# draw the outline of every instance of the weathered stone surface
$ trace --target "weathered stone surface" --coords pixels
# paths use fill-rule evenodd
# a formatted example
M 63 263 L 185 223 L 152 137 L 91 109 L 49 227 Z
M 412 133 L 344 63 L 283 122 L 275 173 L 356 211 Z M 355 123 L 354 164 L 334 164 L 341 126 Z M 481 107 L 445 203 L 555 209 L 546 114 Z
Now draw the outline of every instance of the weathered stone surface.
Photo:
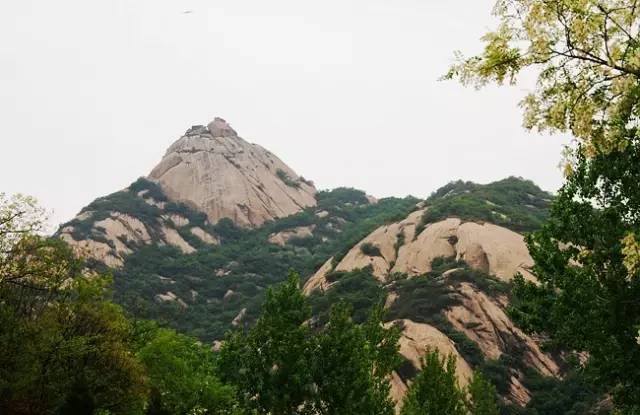
M 332 284 L 327 280 L 326 275 L 328 273 L 332 270 L 333 257 L 330 257 L 312 277 L 308 279 L 303 288 L 304 295 L 310 295 L 313 291 L 317 290 L 324 291 Z
M 203 242 L 212 245 L 217 245 L 219 244 L 219 240 L 215 237 L 210 234 L 199 227 L 194 227 L 190 229 L 190 232 L 197 237 Z
M 493 275 L 505 281 L 510 281 L 516 273 L 520 273 L 529 280 L 536 280 L 530 271 L 533 261 L 525 244 L 523 236 L 508 229 L 488 223 L 480 224 L 472 222 L 463 222 L 457 218 L 450 218 L 428 225 L 419 235 L 415 235 L 416 227 L 425 210 L 419 210 L 412 213 L 404 220 L 393 224 L 383 226 L 377 229 L 352 248 L 336 267 L 336 271 L 350 271 L 372 265 L 374 277 L 384 282 L 391 273 L 404 273 L 410 276 L 417 276 L 431 271 L 431 264 L 434 259 L 440 257 L 454 257 L 459 260 L 464 260 L 470 267 Z M 381 256 L 370 256 L 363 253 L 361 248 L 364 243 L 372 244 L 380 250 Z M 328 285 L 318 280 L 321 276 L 318 271 L 307 283 L 305 291 L 309 290 L 309 284 L 319 287 Z M 399 237 L 404 234 L 404 242 L 400 247 Z M 332 270 L 324 269 L 324 275 Z
M 277 245 L 284 246 L 288 243 L 290 239 L 295 238 L 308 238 L 313 236 L 313 230 L 315 229 L 315 225 L 311 225 L 309 226 L 301 226 L 271 234 L 268 239 L 269 242 Z
M 456 374 L 459 382 L 462 387 L 466 387 L 471 379 L 473 372 L 471 368 L 468 364 L 462 357 L 456 348 L 454 342 L 436 328 L 430 325 L 419 323 L 406 319 L 395 320 L 386 324 L 387 327 L 394 325 L 399 326 L 402 330 L 401 336 L 399 340 L 400 350 L 400 354 L 410 361 L 413 366 L 417 369 L 422 368 L 422 359 L 426 351 L 435 349 L 439 351 L 442 356 L 446 356 L 453 355 L 456 359 Z M 408 385 L 400 377 L 396 372 L 393 372 L 391 378 L 391 389 L 390 393 L 392 398 L 396 404 L 396 412 L 399 412 L 402 401 L 408 389 Z
M 158 182 L 171 200 L 186 203 L 207 214 L 209 221 L 215 223 L 222 218 L 229 218 L 239 225 L 249 227 L 258 226 L 268 220 L 291 215 L 305 208 L 316 204 L 315 196 L 316 190 L 309 182 L 301 180 L 297 174 L 273 154 L 256 144 L 251 144 L 239 137 L 226 121 L 216 117 L 205 130 L 201 128 L 194 129 L 171 145 L 163 159 L 150 173 L 149 179 Z
M 387 283 L 389 276 L 394 273 L 404 273 L 411 277 L 417 277 L 430 271 L 432 261 L 438 257 L 451 257 L 464 261 L 472 268 L 483 271 L 505 281 L 509 281 L 518 271 L 531 280 L 536 279 L 529 271 L 533 264 L 522 236 L 505 228 L 488 223 L 463 222 L 457 218 L 449 218 L 426 226 L 423 231 L 416 235 L 416 228 L 425 212 L 421 209 L 414 212 L 402 221 L 378 228 L 353 247 L 335 267 L 336 271 L 348 271 L 371 266 L 375 277 L 387 286 L 386 308 L 392 307 L 394 303 L 402 300 L 393 289 L 393 283 Z M 560 376 L 560 370 L 557 362 L 549 355 L 542 351 L 537 341 L 517 328 L 505 313 L 508 302 L 506 296 L 490 297 L 471 283 L 452 283 L 451 288 L 456 299 L 456 304 L 442 311 L 454 328 L 475 342 L 487 359 L 495 359 L 517 347 L 521 348 L 523 363 L 547 376 Z M 400 341 L 401 353 L 417 367 L 426 346 L 438 348 L 443 354 L 456 354 L 458 361 L 457 373 L 461 384 L 466 384 L 470 375 L 469 366 L 457 352 L 454 344 L 449 338 L 434 327 L 407 320 L 399 320 L 403 325 L 403 335 Z M 330 259 L 304 285 L 304 294 L 331 289 L 332 284 L 327 279 L 327 275 L 333 271 Z M 516 371 L 512 375 L 507 399 L 516 404 L 525 405 L 530 398 L 529 392 L 517 376 L 523 375 Z M 404 396 L 407 386 L 400 377 L 395 374 L 391 378 L 392 388 L 391 393 L 396 403 Z M 380 255 L 371 256 L 363 253 L 361 247 L 365 242 L 379 248 Z M 460 267 L 442 273 L 445 283 Z

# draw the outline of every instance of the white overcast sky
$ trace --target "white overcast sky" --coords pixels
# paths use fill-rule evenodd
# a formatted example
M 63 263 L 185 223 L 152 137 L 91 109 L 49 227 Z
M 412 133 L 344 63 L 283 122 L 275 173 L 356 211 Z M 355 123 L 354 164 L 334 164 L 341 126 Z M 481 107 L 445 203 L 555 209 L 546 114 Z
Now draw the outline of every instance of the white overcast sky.
M 148 174 L 170 144 L 193 124 L 205 124 L 217 115 L 227 119 L 243 138 L 268 148 L 300 174 L 315 181 L 318 188 L 353 186 L 378 197 L 412 195 L 423 197 L 454 178 L 484 183 L 512 175 L 530 178 L 546 190 L 555 191 L 562 181 L 558 166 L 563 138 L 526 133 L 521 127 L 521 113 L 517 104 L 530 85 L 476 90 L 438 80 L 451 62 L 454 49 L 472 53 L 481 49 L 480 36 L 494 25 L 490 12 L 495 0 L 321 0 L 3 0 L 0 9 L 0 192 L 36 195 L 44 206 L 53 211 L 53 225 L 69 219 L 94 198 L 123 188 L 138 177 Z

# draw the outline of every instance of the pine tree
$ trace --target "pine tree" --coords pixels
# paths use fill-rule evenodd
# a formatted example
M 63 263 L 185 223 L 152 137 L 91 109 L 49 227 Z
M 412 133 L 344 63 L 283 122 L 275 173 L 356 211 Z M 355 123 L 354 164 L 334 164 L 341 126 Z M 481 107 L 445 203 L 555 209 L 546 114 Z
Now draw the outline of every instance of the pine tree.
M 496 400 L 497 393 L 495 388 L 480 372 L 476 372 L 474 375 L 472 380 L 468 387 L 468 394 L 470 398 L 468 404 L 468 408 L 471 415 L 498 415 L 499 412 Z
M 405 398 L 401 414 L 406 415 L 465 415 L 465 408 L 464 395 L 457 383 L 456 370 L 456 360 L 453 355 L 446 358 L 441 358 L 438 350 L 427 351 L 423 361 L 423 367 L 421 373 L 417 375 Z

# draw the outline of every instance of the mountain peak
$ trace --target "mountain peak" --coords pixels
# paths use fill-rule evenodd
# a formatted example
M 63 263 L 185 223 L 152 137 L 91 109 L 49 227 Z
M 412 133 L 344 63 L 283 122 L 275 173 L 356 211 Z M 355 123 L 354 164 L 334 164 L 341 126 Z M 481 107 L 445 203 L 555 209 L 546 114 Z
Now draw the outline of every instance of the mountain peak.
M 316 203 L 315 196 L 316 190 L 312 183 L 299 176 L 288 166 L 273 154 L 259 145 L 249 143 L 240 137 L 225 119 L 217 117 L 206 126 L 195 125 L 170 146 L 160 163 L 151 172 L 147 178 L 159 184 L 169 200 L 185 203 L 205 213 L 212 224 L 223 218 L 229 218 L 240 226 L 253 227 L 273 219 L 290 215 Z
M 238 136 L 235 130 L 231 127 L 227 121 L 219 117 L 215 117 L 213 121 L 210 122 L 207 126 L 209 133 L 214 137 L 236 137 Z
M 199 136 L 224 137 L 238 137 L 237 133 L 230 125 L 227 121 L 219 117 L 215 117 L 214 120 L 207 124 L 206 126 L 202 125 L 194 125 L 185 132 L 184 136 L 191 137 L 195 136 Z

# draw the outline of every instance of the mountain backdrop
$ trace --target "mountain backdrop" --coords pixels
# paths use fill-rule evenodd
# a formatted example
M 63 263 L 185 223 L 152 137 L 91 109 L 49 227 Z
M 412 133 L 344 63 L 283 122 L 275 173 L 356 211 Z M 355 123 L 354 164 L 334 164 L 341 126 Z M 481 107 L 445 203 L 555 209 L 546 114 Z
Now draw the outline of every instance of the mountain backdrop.
M 129 187 L 93 201 L 55 233 L 74 247 L 78 254 L 86 257 L 91 267 L 113 273 L 116 299 L 134 316 L 154 319 L 218 347 L 228 330 L 249 327 L 258 317 L 266 288 L 285 279 L 291 268 L 300 274 L 314 311 L 313 325 L 324 325 L 331 304 L 343 299 L 353 305 L 355 319 L 363 322 L 371 308 L 382 301 L 387 309 L 386 324 L 401 327 L 400 351 L 405 362 L 393 375 L 392 395 L 399 402 L 412 378 L 419 371 L 421 356 L 428 347 L 457 356 L 457 373 L 460 383 L 465 386 L 473 370 L 480 369 L 494 382 L 506 405 L 522 408 L 559 383 L 567 368 L 560 352 L 545 351 L 541 339 L 530 337 L 516 326 L 507 313 L 511 298 L 511 282 L 516 273 L 534 281 L 533 266 L 523 235 L 538 228 L 547 216 L 552 196 L 527 180 L 513 177 L 485 185 L 456 181 L 443 186 L 424 201 L 413 197 L 376 199 L 359 190 L 347 187 L 320 191 L 268 150 L 244 140 L 220 117 L 206 125 L 193 126 L 168 149 L 164 157 L 148 176 L 135 180 Z

